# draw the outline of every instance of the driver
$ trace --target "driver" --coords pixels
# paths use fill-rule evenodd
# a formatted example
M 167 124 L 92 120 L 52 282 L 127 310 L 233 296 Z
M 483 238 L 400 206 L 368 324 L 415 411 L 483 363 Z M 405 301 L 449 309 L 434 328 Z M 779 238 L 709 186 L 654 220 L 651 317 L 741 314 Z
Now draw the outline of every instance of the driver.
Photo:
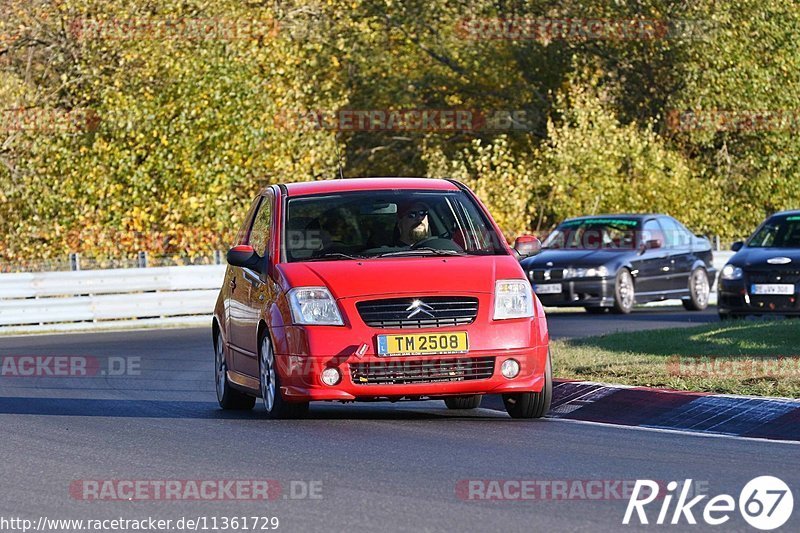
M 429 212 L 429 206 L 423 202 L 414 202 L 409 204 L 399 206 L 397 214 L 397 226 L 399 233 L 396 244 L 400 246 L 409 246 L 431 237 L 428 214 Z

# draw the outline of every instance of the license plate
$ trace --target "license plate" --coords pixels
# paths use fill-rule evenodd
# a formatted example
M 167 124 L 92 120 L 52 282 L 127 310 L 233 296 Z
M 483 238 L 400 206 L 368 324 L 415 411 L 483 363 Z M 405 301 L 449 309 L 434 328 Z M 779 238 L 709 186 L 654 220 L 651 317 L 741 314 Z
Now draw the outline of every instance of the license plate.
M 751 294 L 758 295 L 793 295 L 795 292 L 795 284 L 754 284 L 751 288 Z
M 395 356 L 429 354 L 441 354 L 466 353 L 469 349 L 467 332 L 449 332 L 447 333 L 383 335 L 378 335 L 378 355 L 385 356 Z
M 560 294 L 562 291 L 562 283 L 554 283 L 552 284 L 538 284 L 534 286 L 534 292 L 537 294 Z

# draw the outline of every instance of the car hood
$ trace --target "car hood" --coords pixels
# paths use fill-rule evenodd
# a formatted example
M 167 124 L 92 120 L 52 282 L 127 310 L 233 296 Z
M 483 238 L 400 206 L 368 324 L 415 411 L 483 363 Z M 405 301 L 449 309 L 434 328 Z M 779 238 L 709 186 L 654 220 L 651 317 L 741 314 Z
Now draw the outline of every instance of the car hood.
M 737 252 L 728 262 L 740 267 L 773 268 L 780 267 L 800 269 L 800 249 L 796 248 L 748 248 L 746 247 Z M 772 264 L 767 261 L 774 259 L 785 258 L 791 261 L 785 264 Z
M 625 257 L 629 254 L 635 254 L 634 250 L 570 250 L 559 250 L 544 250 L 535 256 L 527 258 L 522 261 L 522 267 L 528 270 L 538 268 L 568 267 L 599 266 L 618 260 Z
M 355 261 L 348 260 L 287 263 L 277 265 L 287 287 L 312 286 L 327 286 L 336 299 L 390 294 L 395 295 L 434 293 L 493 293 L 496 279 L 524 279 L 524 275 L 516 259 L 511 256 L 473 256 L 469 257 L 422 257 L 384 258 Z

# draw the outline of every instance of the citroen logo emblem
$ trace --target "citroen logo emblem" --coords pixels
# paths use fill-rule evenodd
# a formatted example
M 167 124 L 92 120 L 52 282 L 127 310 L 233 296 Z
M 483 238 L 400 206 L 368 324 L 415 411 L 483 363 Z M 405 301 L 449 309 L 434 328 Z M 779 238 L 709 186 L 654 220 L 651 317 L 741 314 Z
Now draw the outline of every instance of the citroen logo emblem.
M 423 313 L 429 317 L 434 317 L 433 312 L 433 308 L 420 300 L 414 299 L 411 304 L 406 310 L 407 312 L 411 311 L 410 312 L 406 319 L 410 319 L 421 313 Z

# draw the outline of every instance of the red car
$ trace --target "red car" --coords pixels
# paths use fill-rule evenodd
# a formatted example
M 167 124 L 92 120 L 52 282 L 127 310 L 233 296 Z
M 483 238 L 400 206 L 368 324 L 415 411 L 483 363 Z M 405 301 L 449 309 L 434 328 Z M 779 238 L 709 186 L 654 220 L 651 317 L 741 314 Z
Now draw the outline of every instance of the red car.
M 482 203 L 467 187 L 455 181 L 420 178 L 358 178 L 279 185 L 266 188 L 256 197 L 228 256 L 228 267 L 213 317 L 217 397 L 223 409 L 250 409 L 260 396 L 270 418 L 292 418 L 307 414 L 310 401 L 354 401 L 442 399 L 451 410 L 477 408 L 484 394 L 502 394 L 508 414 L 516 418 L 543 417 L 548 410 L 553 389 L 545 314 L 518 262 L 518 257 L 534 251 L 539 244 L 533 237 L 520 237 L 511 249 Z

